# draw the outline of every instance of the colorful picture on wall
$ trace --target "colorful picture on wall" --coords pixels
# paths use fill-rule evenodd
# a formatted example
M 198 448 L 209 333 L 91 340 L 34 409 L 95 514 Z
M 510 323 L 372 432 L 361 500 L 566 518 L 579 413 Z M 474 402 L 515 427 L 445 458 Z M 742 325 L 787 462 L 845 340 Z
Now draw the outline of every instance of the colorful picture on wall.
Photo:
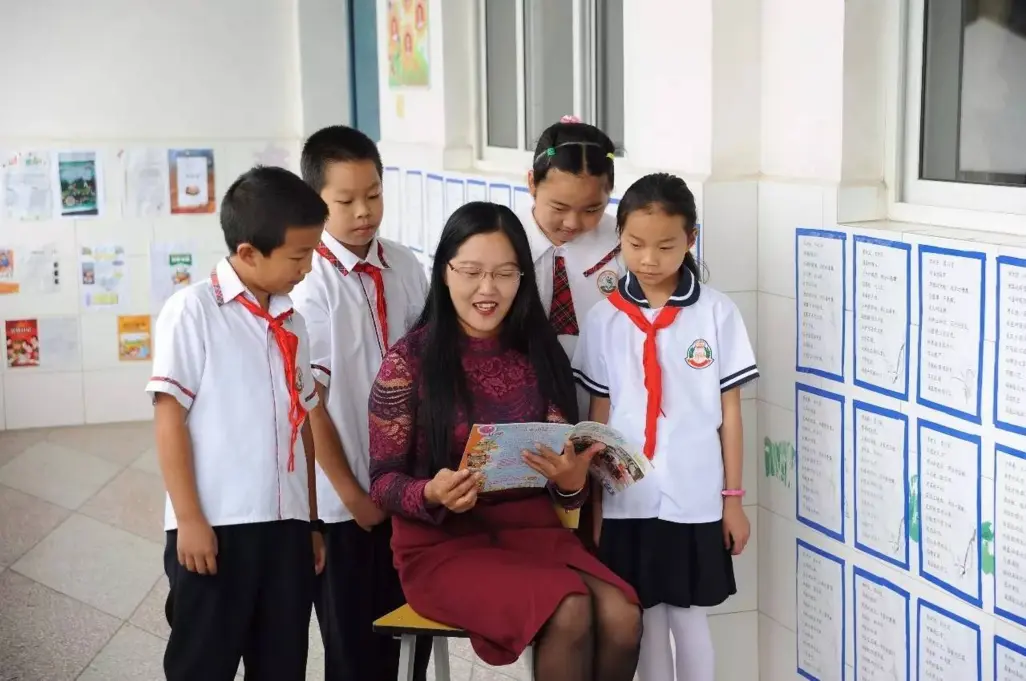
M 389 60 L 389 87 L 425 87 L 429 85 L 430 54 L 429 35 L 428 0 L 389 0 L 387 20 Z
M 149 361 L 151 357 L 151 319 L 149 315 L 127 315 L 118 317 L 118 343 L 119 361 Z
M 22 319 L 18 320 L 7 320 L 6 325 L 7 366 L 11 368 L 40 366 L 38 323 L 36 319 Z
M 168 153 L 170 192 L 170 213 L 177 214 L 215 213 L 216 209 L 215 172 L 213 149 L 170 149 Z
M 11 294 L 18 293 L 20 289 L 18 282 L 14 279 L 14 261 L 15 255 L 13 249 L 6 249 L 0 248 L 0 294 Z
M 96 152 L 71 151 L 58 153 L 57 174 L 60 196 L 59 212 L 62 217 L 98 216 L 101 211 L 101 192 L 98 162 Z

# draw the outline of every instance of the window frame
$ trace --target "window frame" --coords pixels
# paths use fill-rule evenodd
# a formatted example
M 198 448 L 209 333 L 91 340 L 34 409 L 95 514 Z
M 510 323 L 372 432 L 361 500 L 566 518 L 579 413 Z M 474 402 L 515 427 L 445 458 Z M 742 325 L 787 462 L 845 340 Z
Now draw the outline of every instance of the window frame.
M 525 44 L 525 0 L 516 0 L 515 18 L 517 145 L 516 149 L 488 145 L 488 99 L 486 33 L 486 0 L 477 0 L 476 34 L 477 94 L 477 151 L 474 162 L 477 169 L 494 173 L 522 172 L 534 164 L 533 150 L 527 150 L 527 123 L 526 102 L 527 94 Z M 597 54 L 597 3 L 603 0 L 571 0 L 573 4 L 573 24 L 574 82 L 573 91 L 574 111 L 565 113 L 575 115 L 586 121 L 594 120 L 598 111 Z
M 1026 187 L 1019 187 L 927 180 L 920 178 L 922 119 L 924 93 L 923 70 L 925 58 L 926 0 L 907 0 L 900 4 L 899 33 L 901 59 L 898 65 L 898 101 L 895 131 L 899 134 L 895 150 L 893 188 L 890 192 L 890 218 L 900 220 L 980 229 L 987 231 L 1002 231 L 1014 225 L 1014 231 L 1026 231 Z

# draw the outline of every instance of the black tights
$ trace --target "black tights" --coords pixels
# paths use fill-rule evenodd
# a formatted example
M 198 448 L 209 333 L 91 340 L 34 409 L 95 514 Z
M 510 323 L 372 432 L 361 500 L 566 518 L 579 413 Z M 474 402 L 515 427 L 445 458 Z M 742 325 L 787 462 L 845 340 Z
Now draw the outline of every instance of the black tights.
M 629 602 L 618 588 L 585 574 L 580 574 L 590 594 L 573 594 L 566 597 L 543 628 L 536 644 L 534 657 L 536 681 L 632 681 L 637 667 L 642 629 L 641 608 Z

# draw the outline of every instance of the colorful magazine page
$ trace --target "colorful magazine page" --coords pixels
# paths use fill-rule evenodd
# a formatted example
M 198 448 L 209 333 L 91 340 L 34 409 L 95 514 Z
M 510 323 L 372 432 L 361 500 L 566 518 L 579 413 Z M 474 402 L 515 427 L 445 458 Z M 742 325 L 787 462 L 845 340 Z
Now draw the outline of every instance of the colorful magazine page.
M 607 493 L 615 494 L 640 480 L 653 469 L 651 462 L 634 447 L 617 431 L 603 424 L 595 422 L 581 422 L 572 429 L 569 436 L 577 452 L 583 451 L 596 442 L 606 445 L 592 460 L 591 471 L 593 475 L 597 476 Z
M 476 424 L 472 427 L 460 466 L 484 474 L 478 491 L 484 493 L 511 489 L 540 488 L 546 486 L 547 480 L 523 462 L 522 451 L 534 451 L 538 443 L 546 445 L 560 453 L 572 427 L 566 424 L 542 423 L 521 423 L 516 424 Z

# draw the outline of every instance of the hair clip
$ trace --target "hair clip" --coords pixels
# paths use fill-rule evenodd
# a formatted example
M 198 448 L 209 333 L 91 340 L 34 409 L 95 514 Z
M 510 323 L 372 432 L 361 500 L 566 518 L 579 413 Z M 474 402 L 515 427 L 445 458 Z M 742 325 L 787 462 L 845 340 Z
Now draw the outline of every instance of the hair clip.
M 574 115 L 570 114 L 571 115 L 566 115 L 562 116 L 559 122 L 562 123 L 578 124 L 582 122 L 580 118 Z
M 550 157 L 554 156 L 556 152 L 555 148 L 553 147 L 549 147 L 548 149 L 547 147 L 545 154 Z
M 609 158 L 611 160 L 615 160 L 615 154 L 613 153 L 607 153 L 607 158 Z

